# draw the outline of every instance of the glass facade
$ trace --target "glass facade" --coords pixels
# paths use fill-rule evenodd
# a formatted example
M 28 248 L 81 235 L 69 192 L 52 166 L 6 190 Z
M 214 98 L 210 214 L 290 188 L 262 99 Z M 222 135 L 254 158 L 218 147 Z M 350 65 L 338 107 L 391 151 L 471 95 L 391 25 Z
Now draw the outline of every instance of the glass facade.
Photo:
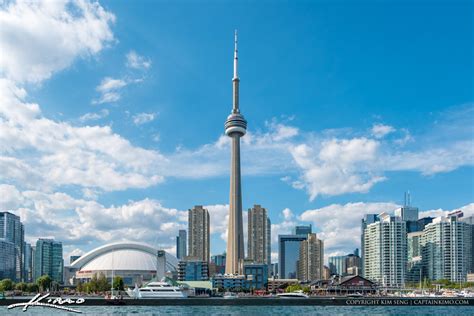
M 13 246 L 13 252 L 11 252 L 11 246 L 3 246 L 0 250 L 0 257 L 6 258 L 8 263 L 6 266 L 10 266 L 9 262 L 12 260 L 9 256 L 13 256 L 14 266 L 14 272 L 12 275 L 10 269 L 0 273 L 4 273 L 11 275 L 11 279 L 16 282 L 22 281 L 24 277 L 24 227 L 20 220 L 20 217 L 8 212 L 0 212 L 0 242 L 9 243 Z
M 180 261 L 178 265 L 178 281 L 204 281 L 209 279 L 209 266 L 207 262 L 201 261 Z
M 264 264 L 252 264 L 248 265 L 244 265 L 244 273 L 246 280 L 246 288 L 251 289 L 266 289 L 268 282 L 268 265 Z
M 307 239 L 307 235 L 279 235 L 279 278 L 295 279 L 297 275 L 297 271 L 298 263 L 300 252 L 300 242 Z
M 0 239 L 0 280 L 8 278 L 9 279 L 14 280 L 16 275 L 15 271 L 15 248 L 13 243 Z
M 62 243 L 49 239 L 39 239 L 36 244 L 35 260 L 34 275 L 35 280 L 43 275 L 49 275 L 54 282 L 63 283 L 63 256 Z
M 329 267 L 331 274 L 335 275 L 344 276 L 346 275 L 346 260 L 347 256 L 333 256 L 328 258 Z
M 179 233 L 177 237 L 176 238 L 176 257 L 179 259 L 184 259 L 187 255 L 187 234 L 186 230 L 179 230 Z

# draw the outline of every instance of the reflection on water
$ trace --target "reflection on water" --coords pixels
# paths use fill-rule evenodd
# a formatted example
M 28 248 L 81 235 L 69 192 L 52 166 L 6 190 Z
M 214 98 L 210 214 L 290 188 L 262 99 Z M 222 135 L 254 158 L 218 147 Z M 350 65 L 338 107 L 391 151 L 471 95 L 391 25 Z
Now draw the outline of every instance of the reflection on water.
M 428 307 L 424 306 L 417 307 L 357 306 L 353 307 L 341 306 L 206 306 L 184 306 L 180 307 L 174 306 L 82 306 L 74 308 L 81 310 L 83 314 L 71 313 L 65 313 L 61 311 L 39 307 L 30 307 L 27 312 L 23 312 L 20 308 L 9 310 L 5 307 L 0 307 L 0 315 L 99 315 L 103 316 L 110 315 L 201 315 L 226 315 L 233 316 L 242 315 L 246 316 L 257 315 L 295 315 L 299 316 L 308 315 L 332 315 L 330 316 L 343 315 L 351 316 L 358 315 L 420 315 L 474 315 L 474 306 L 470 307 L 445 306 Z

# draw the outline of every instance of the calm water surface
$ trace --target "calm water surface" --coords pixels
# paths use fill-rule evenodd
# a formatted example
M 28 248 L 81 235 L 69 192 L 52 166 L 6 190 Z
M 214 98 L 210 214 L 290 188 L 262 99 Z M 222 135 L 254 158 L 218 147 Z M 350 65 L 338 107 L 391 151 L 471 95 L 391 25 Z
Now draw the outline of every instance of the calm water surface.
M 65 313 L 61 311 L 39 307 L 30 307 L 27 312 L 23 312 L 20 308 L 9 310 L 5 307 L 0 307 L 0 315 L 83 315 L 178 315 L 243 315 L 247 316 L 254 315 L 295 315 L 299 316 L 306 315 L 428 315 L 461 315 L 465 316 L 474 315 L 474 307 L 439 306 L 435 307 L 393 307 L 371 306 L 367 307 L 361 306 L 354 307 L 338 306 L 210 306 L 206 307 L 202 306 L 184 306 L 180 307 L 172 306 L 126 306 L 122 307 L 118 306 L 82 306 L 73 308 L 83 311 L 83 314 L 71 313 Z

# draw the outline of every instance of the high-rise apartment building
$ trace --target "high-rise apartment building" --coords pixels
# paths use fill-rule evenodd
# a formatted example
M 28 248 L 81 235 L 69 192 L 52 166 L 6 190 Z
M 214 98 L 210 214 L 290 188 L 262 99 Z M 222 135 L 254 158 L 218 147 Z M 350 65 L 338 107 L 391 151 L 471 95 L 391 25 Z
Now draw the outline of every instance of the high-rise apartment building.
M 364 247 L 365 243 L 364 238 L 364 232 L 367 226 L 368 225 L 374 223 L 378 220 L 378 215 L 376 214 L 366 214 L 361 221 L 361 257 L 363 263 L 364 259 Z M 361 275 L 365 274 L 363 272 L 364 267 L 362 263 Z
M 260 205 L 254 205 L 254 207 L 248 210 L 248 251 L 247 258 L 251 260 L 255 263 L 270 264 L 271 262 L 271 223 L 266 209 L 261 207 Z
M 468 224 L 459 220 L 459 214 L 451 214 L 447 216 L 435 218 L 432 223 L 427 225 L 423 231 L 421 241 L 423 273 L 424 277 L 433 280 L 447 279 L 453 282 L 465 281 L 468 269 L 472 262 L 471 245 L 471 226 Z
M 188 256 L 196 258 L 202 261 L 209 262 L 210 256 L 210 223 L 208 210 L 199 205 L 198 205 L 191 209 L 188 210 Z
M 312 233 L 307 235 L 307 239 L 300 242 L 300 250 L 298 264 L 297 277 L 300 281 L 307 282 L 316 280 L 320 280 L 323 278 L 324 270 L 324 243 L 322 240 L 318 239 L 316 233 Z
M 0 263 L 0 275 L 2 275 L 13 280 L 14 282 L 18 282 L 24 279 L 24 228 L 19 216 L 9 212 L 0 212 L 0 258 L 4 260 L 4 264 Z
M 178 236 L 176 238 L 176 255 L 177 259 L 185 259 L 183 258 L 187 256 L 187 235 L 186 230 L 179 230 Z
M 34 278 L 35 280 L 41 276 L 46 275 L 50 276 L 52 280 L 59 283 L 63 283 L 63 270 L 64 268 L 62 243 L 51 239 L 39 239 L 36 243 L 35 255 Z
M 383 286 L 394 287 L 403 287 L 405 283 L 406 273 L 407 248 L 406 233 L 406 223 L 399 217 L 389 215 L 385 213 L 380 213 L 377 221 L 367 226 L 364 231 L 364 253 L 363 266 L 365 278 L 378 283 Z

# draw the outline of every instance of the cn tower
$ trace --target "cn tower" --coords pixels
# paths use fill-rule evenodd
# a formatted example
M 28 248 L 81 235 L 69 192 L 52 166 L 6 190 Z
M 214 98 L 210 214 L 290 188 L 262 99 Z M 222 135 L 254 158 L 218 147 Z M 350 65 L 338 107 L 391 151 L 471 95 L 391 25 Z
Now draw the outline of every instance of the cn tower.
M 238 66 L 237 31 L 235 31 L 234 65 L 233 86 L 233 108 L 225 123 L 225 134 L 230 137 L 232 142 L 231 153 L 230 191 L 228 232 L 225 274 L 240 274 L 240 260 L 244 258 L 244 252 L 242 212 L 241 174 L 240 167 L 240 139 L 246 132 L 247 122 L 244 117 L 240 112 L 239 105 L 239 87 Z

